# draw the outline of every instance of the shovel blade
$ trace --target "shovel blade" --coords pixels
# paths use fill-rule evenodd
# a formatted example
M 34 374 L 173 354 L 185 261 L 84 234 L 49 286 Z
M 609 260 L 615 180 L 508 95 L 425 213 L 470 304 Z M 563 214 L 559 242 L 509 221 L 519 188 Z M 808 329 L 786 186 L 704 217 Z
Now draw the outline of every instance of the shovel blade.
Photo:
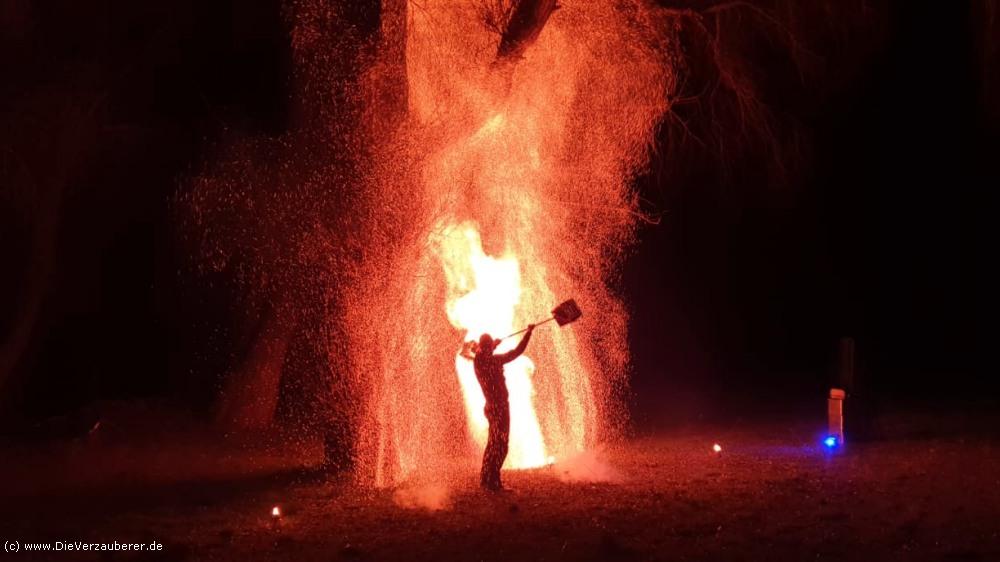
M 573 299 L 570 299 L 562 303 L 552 310 L 552 314 L 558 325 L 561 326 L 565 325 L 574 321 L 581 317 L 582 313 L 581 311 Z

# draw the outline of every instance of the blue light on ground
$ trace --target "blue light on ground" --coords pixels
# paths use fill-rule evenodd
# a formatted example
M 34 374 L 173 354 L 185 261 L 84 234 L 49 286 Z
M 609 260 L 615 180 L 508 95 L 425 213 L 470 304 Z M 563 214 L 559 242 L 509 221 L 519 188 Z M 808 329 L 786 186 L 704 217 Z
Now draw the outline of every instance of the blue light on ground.
M 839 439 L 835 436 L 828 436 L 823 440 L 823 444 L 828 448 L 835 448 L 839 443 Z

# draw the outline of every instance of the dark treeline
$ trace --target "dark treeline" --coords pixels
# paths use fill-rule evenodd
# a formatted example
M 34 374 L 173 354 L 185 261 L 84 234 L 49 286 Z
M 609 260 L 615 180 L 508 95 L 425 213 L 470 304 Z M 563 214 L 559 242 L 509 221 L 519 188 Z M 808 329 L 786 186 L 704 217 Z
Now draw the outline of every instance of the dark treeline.
M 854 336 L 868 381 L 895 395 L 974 396 L 998 390 L 990 374 L 989 312 L 995 280 L 988 272 L 988 189 L 1000 182 L 994 156 L 1000 148 L 990 87 L 982 20 L 968 3 L 897 4 L 870 13 L 869 21 L 815 53 L 820 70 L 805 80 L 766 49 L 755 62 L 764 101 L 784 124 L 796 124 L 802 145 L 782 178 L 750 152 L 721 163 L 711 150 L 690 150 L 682 161 L 659 161 L 637 184 L 650 210 L 662 215 L 660 225 L 641 228 L 639 244 L 626 266 L 621 292 L 634 311 L 630 337 L 634 359 L 634 388 L 643 409 L 670 396 L 702 397 L 683 416 L 724 396 L 787 397 L 819 392 L 828 384 L 838 338 Z M 4 414 L 31 419 L 65 413 L 99 400 L 157 398 L 206 412 L 222 373 L 238 353 L 227 330 L 232 304 L 223 279 L 204 285 L 184 276 L 171 203 L 178 187 L 227 135 L 280 135 L 292 122 L 290 40 L 280 2 L 108 2 L 98 4 L 7 2 L 0 14 L 0 180 L 0 265 L 0 400 Z M 375 29 L 377 3 L 357 3 L 346 19 L 355 27 Z M 676 112 L 699 134 L 697 107 L 679 105 Z M 675 129 L 664 126 L 657 150 L 667 156 Z

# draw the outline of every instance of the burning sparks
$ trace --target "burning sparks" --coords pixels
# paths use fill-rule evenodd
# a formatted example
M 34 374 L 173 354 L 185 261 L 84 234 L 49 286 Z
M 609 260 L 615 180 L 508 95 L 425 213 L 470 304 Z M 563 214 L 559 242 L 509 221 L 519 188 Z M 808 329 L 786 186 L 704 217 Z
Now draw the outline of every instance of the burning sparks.
M 497 133 L 504 122 L 503 114 L 497 114 L 489 119 L 474 136 L 472 140 L 477 141 L 484 139 Z
M 624 309 L 607 285 L 634 225 L 634 201 L 628 181 L 647 160 L 645 145 L 665 107 L 669 67 L 659 59 L 662 22 L 638 3 L 566 2 L 515 60 L 497 60 L 498 35 L 487 31 L 472 4 L 442 0 L 426 0 L 416 10 L 413 3 L 398 3 L 405 12 L 385 19 L 404 26 L 405 55 L 385 62 L 391 76 L 406 76 L 406 95 L 394 112 L 369 112 L 376 147 L 365 208 L 364 259 L 345 287 L 349 348 L 363 350 L 351 357 L 350 371 L 360 378 L 368 399 L 360 420 L 359 467 L 380 487 L 412 479 L 436 479 L 456 462 L 464 472 L 481 458 L 487 431 L 483 396 L 470 361 L 458 355 L 462 342 L 485 334 L 502 337 L 549 313 L 561 295 L 572 295 L 591 316 L 573 329 L 537 332 L 527 353 L 505 367 L 511 410 L 510 451 L 505 468 L 538 467 L 581 455 L 613 435 L 623 417 L 620 400 L 627 358 Z M 384 77 L 376 67 L 371 87 L 372 99 L 380 99 Z M 402 121 L 380 122 L 385 115 L 402 115 Z M 502 342 L 501 353 L 517 344 L 514 338 Z

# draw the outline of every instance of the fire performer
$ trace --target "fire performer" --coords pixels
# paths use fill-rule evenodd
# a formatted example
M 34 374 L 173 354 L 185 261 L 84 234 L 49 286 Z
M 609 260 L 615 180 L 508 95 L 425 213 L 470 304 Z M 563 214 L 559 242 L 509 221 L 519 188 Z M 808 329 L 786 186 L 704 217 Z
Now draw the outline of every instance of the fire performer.
M 501 354 L 493 354 L 500 341 L 495 340 L 487 333 L 482 334 L 472 356 L 468 350 L 463 350 L 462 356 L 473 361 L 475 372 L 486 401 L 484 412 L 489 423 L 488 438 L 484 453 L 481 475 L 481 487 L 490 491 L 498 491 L 503 488 L 500 477 L 500 470 L 507 456 L 510 427 L 510 411 L 507 388 L 503 369 L 503 365 L 514 360 L 525 351 L 535 326 L 530 323 L 525 334 L 515 349 Z

